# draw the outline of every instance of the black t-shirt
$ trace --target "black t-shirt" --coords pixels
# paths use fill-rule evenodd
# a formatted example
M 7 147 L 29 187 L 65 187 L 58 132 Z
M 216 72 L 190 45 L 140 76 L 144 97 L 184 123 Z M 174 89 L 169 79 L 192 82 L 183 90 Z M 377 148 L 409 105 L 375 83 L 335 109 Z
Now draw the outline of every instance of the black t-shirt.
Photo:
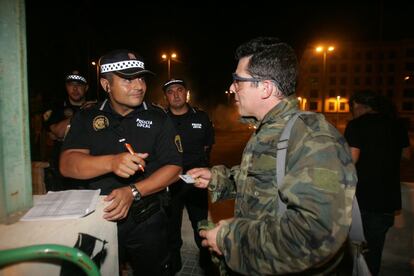
M 130 144 L 137 153 L 147 153 L 150 155 L 145 159 L 146 163 L 145 173 L 138 170 L 136 174 L 128 178 L 121 178 L 112 173 L 100 176 L 89 180 L 89 188 L 94 189 L 101 188 L 101 194 L 108 194 L 114 189 L 136 182 L 149 176 L 155 171 L 165 165 L 176 165 L 181 166 L 182 158 L 175 143 L 176 131 L 170 118 L 159 108 L 148 105 L 144 103 L 126 116 L 122 116 L 113 111 L 108 101 L 106 101 L 102 104 L 79 112 L 72 118 L 71 126 L 63 144 L 62 151 L 68 149 L 88 149 L 93 156 L 116 154 L 127 151 L 124 144 L 126 142 Z
M 361 210 L 381 212 L 392 212 L 401 209 L 400 168 L 400 164 L 402 149 L 409 146 L 409 140 L 408 133 L 400 121 L 388 118 L 378 114 L 365 114 L 349 122 L 345 131 L 345 136 L 350 146 L 360 150 L 360 155 L 356 165 L 358 180 L 357 189 L 356 193 Z
M 174 115 L 170 110 L 168 113 L 172 119 L 179 135 L 181 139 L 181 143 L 183 148 L 183 171 L 185 172 L 190 169 L 197 167 L 207 167 L 209 159 L 205 150 L 205 146 L 211 147 L 214 143 L 214 129 L 208 116 L 205 112 L 189 106 L 188 112 L 182 115 Z

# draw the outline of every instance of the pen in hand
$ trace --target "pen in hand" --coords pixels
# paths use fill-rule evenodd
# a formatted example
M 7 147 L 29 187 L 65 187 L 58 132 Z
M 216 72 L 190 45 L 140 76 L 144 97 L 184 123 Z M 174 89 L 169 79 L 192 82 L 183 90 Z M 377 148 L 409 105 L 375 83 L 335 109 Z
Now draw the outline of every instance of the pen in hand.
M 132 147 L 129 143 L 124 143 L 125 147 L 126 147 L 130 154 L 134 155 L 135 153 L 135 152 Z M 142 172 L 144 172 L 145 171 L 143 166 L 141 165 L 143 164 L 138 164 L 138 165 Z

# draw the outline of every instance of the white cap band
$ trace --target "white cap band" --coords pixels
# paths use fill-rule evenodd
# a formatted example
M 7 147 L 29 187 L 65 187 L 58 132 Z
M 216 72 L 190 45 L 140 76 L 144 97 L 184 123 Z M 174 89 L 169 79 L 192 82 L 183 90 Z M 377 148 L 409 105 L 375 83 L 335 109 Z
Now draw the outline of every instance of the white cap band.
M 86 83 L 87 83 L 86 79 L 83 77 L 79 75 L 69 75 L 66 77 L 66 81 L 80 81 Z
M 144 62 L 137 60 L 125 60 L 127 61 L 122 61 L 118 62 L 105 64 L 101 65 L 101 73 L 105 73 L 110 72 L 123 70 L 131 68 L 138 68 L 145 69 L 144 66 Z

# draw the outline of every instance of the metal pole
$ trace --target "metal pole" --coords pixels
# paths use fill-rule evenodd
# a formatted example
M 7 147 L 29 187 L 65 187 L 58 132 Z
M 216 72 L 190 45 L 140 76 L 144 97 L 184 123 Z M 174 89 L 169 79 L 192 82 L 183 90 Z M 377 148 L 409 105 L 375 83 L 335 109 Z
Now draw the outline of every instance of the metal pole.
M 169 56 L 167 61 L 168 67 L 168 79 L 171 79 L 171 60 Z
M 327 71 L 326 64 L 327 58 L 327 54 L 326 50 L 324 50 L 323 55 L 323 72 L 322 89 L 322 112 L 324 115 L 325 109 L 325 95 L 326 91 Z
M 339 114 L 340 100 L 340 96 L 337 96 L 337 108 L 336 112 L 337 111 L 336 125 L 337 129 L 339 125 Z

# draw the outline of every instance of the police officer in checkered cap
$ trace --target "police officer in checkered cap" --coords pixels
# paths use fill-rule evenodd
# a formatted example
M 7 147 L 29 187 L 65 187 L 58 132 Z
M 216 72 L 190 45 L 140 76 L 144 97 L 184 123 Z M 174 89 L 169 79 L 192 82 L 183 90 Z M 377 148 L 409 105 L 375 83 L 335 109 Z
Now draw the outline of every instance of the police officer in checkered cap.
M 162 109 L 146 103 L 144 99 L 147 88 L 146 78 L 154 73 L 146 69 L 144 61 L 137 53 L 129 50 L 115 50 L 101 57 L 99 64 L 100 68 L 100 84 L 109 97 L 103 102 L 90 109 L 81 111 L 74 117 L 64 142 L 60 168 L 63 175 L 74 178 L 87 180 L 90 189 L 101 189 L 101 194 L 105 195 L 108 202 L 103 219 L 117 222 L 118 230 L 118 244 L 120 264 L 128 262 L 134 271 L 134 275 L 169 275 L 169 260 L 166 229 L 167 217 L 164 209 L 167 196 L 166 187 L 177 180 L 181 169 L 182 158 L 179 150 L 180 138 L 177 134 L 172 121 Z
M 59 157 L 62 141 L 70 121 L 74 114 L 86 105 L 91 104 L 91 102 L 86 102 L 86 95 L 88 88 L 88 84 L 86 78 L 77 70 L 73 70 L 65 76 L 65 82 L 66 96 L 64 101 L 56 104 L 53 108 L 46 111 L 43 115 L 44 123 L 50 137 L 54 142 L 53 148 L 51 154 L 50 161 L 50 167 L 49 172 L 51 172 L 52 179 L 46 183 L 48 190 L 62 190 L 74 188 L 70 186 L 64 178 L 59 174 Z

